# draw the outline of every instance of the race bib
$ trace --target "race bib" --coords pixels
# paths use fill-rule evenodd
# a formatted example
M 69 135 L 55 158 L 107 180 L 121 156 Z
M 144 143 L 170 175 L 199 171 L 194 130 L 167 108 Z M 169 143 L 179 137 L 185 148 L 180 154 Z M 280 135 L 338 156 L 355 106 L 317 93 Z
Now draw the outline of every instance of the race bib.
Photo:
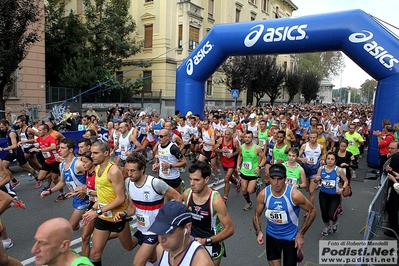
M 227 156 L 227 154 L 229 154 L 233 153 L 233 150 L 227 149 L 226 151 L 222 153 L 223 156 Z
M 264 144 L 265 146 L 266 140 L 264 139 L 259 139 L 259 146 L 262 146 L 263 149 Z
M 170 173 L 170 168 L 162 168 L 161 166 L 160 170 L 161 168 L 161 173 L 165 175 L 169 175 Z
M 109 211 L 103 212 L 103 214 L 101 216 L 108 218 L 113 218 L 112 212 L 110 209 Z M 108 205 L 106 204 L 99 203 L 98 205 L 100 209 L 101 209 L 106 206 Z
M 297 184 L 297 179 L 295 178 L 287 177 L 286 182 L 288 184 L 293 186 Z
M 143 227 L 147 227 L 146 228 L 150 226 L 150 220 L 149 215 L 145 214 L 140 214 L 136 213 L 137 221 L 138 225 L 139 225 Z
M 266 210 L 265 215 L 267 219 L 271 222 L 279 224 L 286 224 L 288 223 L 287 214 L 285 211 L 281 210 Z
M 348 140 L 348 145 L 350 146 L 354 146 L 355 142 L 352 140 Z
M 123 146 L 121 148 L 121 160 L 126 160 L 127 157 L 126 152 L 126 148 L 127 147 Z
M 311 156 L 313 157 L 308 157 L 307 159 L 307 163 L 313 165 L 317 163 L 317 157 L 315 157 Z
M 50 158 L 51 157 L 51 153 L 49 152 L 42 152 L 43 157 L 46 158 Z
M 252 162 L 243 162 L 243 168 L 247 170 L 252 170 Z
M 322 185 L 326 188 L 334 188 L 336 185 L 336 181 L 334 180 L 322 180 Z

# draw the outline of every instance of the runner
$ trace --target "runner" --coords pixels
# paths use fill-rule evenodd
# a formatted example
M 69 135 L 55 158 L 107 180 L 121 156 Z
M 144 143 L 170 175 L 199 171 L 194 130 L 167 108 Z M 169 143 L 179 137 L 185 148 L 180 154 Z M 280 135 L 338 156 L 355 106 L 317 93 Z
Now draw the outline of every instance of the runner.
M 296 148 L 291 148 L 288 153 L 288 161 L 283 163 L 286 169 L 287 179 L 287 184 L 294 186 L 297 186 L 298 189 L 303 188 L 308 190 L 308 186 L 305 171 L 297 161 L 299 156 L 299 150 Z
M 297 266 L 297 254 L 302 252 L 304 241 L 304 236 L 306 232 L 311 225 L 316 215 L 316 209 L 304 195 L 299 191 L 286 183 L 287 176 L 285 167 L 280 164 L 271 165 L 270 174 L 271 184 L 260 192 L 257 198 L 257 203 L 253 219 L 253 224 L 256 234 L 258 245 L 264 245 L 263 233 L 262 231 L 260 217 L 265 213 L 267 221 L 266 232 L 266 255 L 269 265 L 277 266 L 281 265 L 281 258 L 283 256 L 284 266 Z M 305 212 L 309 213 L 300 229 L 298 229 L 299 212 L 302 208 Z

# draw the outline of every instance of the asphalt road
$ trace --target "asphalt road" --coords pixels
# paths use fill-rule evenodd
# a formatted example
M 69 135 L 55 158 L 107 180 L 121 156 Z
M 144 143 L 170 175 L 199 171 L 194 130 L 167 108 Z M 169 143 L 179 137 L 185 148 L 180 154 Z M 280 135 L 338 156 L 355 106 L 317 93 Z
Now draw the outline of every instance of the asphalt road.
M 8 233 L 15 246 L 7 250 L 8 254 L 20 260 L 25 265 L 34 265 L 34 257 L 30 251 L 34 241 L 34 235 L 39 225 L 46 220 L 55 217 L 65 217 L 67 220 L 72 212 L 71 200 L 66 200 L 62 202 L 53 202 L 57 196 L 57 192 L 44 199 L 40 199 L 38 190 L 34 190 L 34 182 L 29 182 L 26 174 L 17 167 L 12 167 L 16 171 L 15 176 L 22 184 L 16 188 L 18 195 L 27 205 L 27 210 L 11 208 L 2 215 L 2 219 L 6 225 Z M 363 158 L 360 163 L 360 167 L 357 171 L 358 181 L 352 182 L 353 192 L 353 197 L 343 199 L 343 214 L 339 217 L 340 225 L 339 231 L 326 237 L 320 235 L 324 225 L 321 219 L 317 195 L 315 204 L 318 210 L 317 217 L 305 236 L 304 259 L 300 265 L 318 265 L 318 256 L 319 240 L 361 240 L 363 236 L 360 232 L 366 222 L 368 207 L 376 191 L 373 187 L 377 185 L 377 181 L 360 178 L 365 175 L 368 169 Z M 238 266 L 243 265 L 267 265 L 265 253 L 265 247 L 257 244 L 252 222 L 254 209 L 247 212 L 243 211 L 245 201 L 241 194 L 237 195 L 232 185 L 231 190 L 227 204 L 228 210 L 235 228 L 234 236 L 226 240 L 227 257 L 222 259 L 222 265 Z M 108 242 L 102 258 L 103 265 L 120 266 L 131 265 L 136 251 L 129 252 L 124 250 L 117 239 Z M 75 231 L 72 248 L 80 252 L 80 231 Z M 188 185 L 188 171 L 181 175 Z M 216 188 L 223 194 L 223 181 Z M 303 223 L 303 212 L 301 212 L 299 225 Z M 147 173 L 152 174 L 150 166 L 147 166 Z M 265 228 L 265 217 L 262 221 L 262 228 Z M 251 195 L 251 199 L 255 203 L 255 195 Z

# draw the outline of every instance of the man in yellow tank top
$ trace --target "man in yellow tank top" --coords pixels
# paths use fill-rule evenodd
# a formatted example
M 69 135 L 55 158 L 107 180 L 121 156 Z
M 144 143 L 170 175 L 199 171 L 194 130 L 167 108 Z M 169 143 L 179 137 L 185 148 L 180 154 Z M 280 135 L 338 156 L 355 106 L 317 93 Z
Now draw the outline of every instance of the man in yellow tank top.
M 95 218 L 95 226 L 92 239 L 92 247 L 90 251 L 90 259 L 95 266 L 102 265 L 101 258 L 102 253 L 112 231 L 116 233 L 122 246 L 130 252 L 134 247 L 134 243 L 131 234 L 129 226 L 125 226 L 128 220 L 123 219 L 114 223 L 114 217 L 116 213 L 125 211 L 127 207 L 124 185 L 124 181 L 121 170 L 109 160 L 110 148 L 108 142 L 94 142 L 91 148 L 93 162 L 97 165 L 96 170 L 96 177 L 95 181 L 97 188 L 97 192 L 98 200 L 91 210 L 84 214 L 82 218 L 83 224 L 86 225 Z

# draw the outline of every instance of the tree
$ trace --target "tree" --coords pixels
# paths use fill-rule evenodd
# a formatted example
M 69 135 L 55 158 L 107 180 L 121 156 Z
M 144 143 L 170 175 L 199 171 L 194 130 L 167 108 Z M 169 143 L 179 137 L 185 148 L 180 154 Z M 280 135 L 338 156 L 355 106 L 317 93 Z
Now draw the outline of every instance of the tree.
M 38 33 L 40 17 L 40 13 L 39 0 L 1 0 L 0 3 L 0 94 L 4 97 L 0 97 L 0 109 L 5 110 L 5 102 L 12 87 L 14 80 L 13 73 L 18 69 L 20 64 L 28 53 L 30 48 L 37 42 L 39 41 L 39 33 Z
M 325 52 L 309 53 L 297 54 L 294 56 L 296 64 L 296 70 L 303 73 L 310 72 L 316 73 L 319 77 L 324 78 L 322 77 L 329 79 L 337 76 L 341 73 L 345 66 L 343 54 L 339 51 L 334 51 L 332 52 Z
M 319 90 L 321 78 L 315 73 L 311 72 L 307 72 L 307 73 L 302 74 L 302 87 L 301 92 L 305 100 L 305 103 L 309 103 L 317 98 L 317 94 Z
M 301 91 L 302 81 L 302 75 L 297 72 L 291 71 L 287 73 L 286 72 L 285 83 L 285 87 L 289 95 L 288 103 L 291 103 L 295 96 L 295 95 Z
M 86 90 L 104 82 L 107 82 L 93 91 L 99 92 L 108 91 L 109 88 L 114 88 L 117 84 L 119 89 L 124 86 L 117 83 L 113 78 L 116 71 L 126 66 L 140 65 L 142 61 L 127 60 L 132 56 L 140 52 L 142 44 L 133 37 L 137 26 L 129 13 L 130 0 L 115 0 L 111 1 L 97 0 L 93 1 L 84 0 L 84 13 L 80 15 L 71 12 L 67 16 L 63 16 L 65 10 L 64 6 L 50 1 L 47 8 L 46 38 L 48 36 L 49 47 L 46 51 L 46 58 L 56 59 L 61 50 L 63 55 L 57 60 L 50 60 L 49 63 L 54 65 L 50 68 L 53 84 L 57 86 L 73 87 Z M 135 86 L 127 82 L 127 89 L 142 87 L 143 82 L 138 82 Z
M 376 90 L 377 86 L 377 81 L 373 79 L 371 80 L 367 79 L 361 86 L 361 90 L 362 96 L 368 104 L 372 104 L 373 98 L 373 96 Z
M 339 98 L 340 100 L 340 102 L 348 102 L 348 91 L 349 91 L 348 87 L 344 87 L 337 89 L 333 89 L 332 92 L 332 97 L 335 99 Z
M 215 82 L 218 83 L 224 83 L 229 91 L 233 89 L 237 89 L 241 92 L 246 90 L 248 85 L 248 75 L 249 61 L 247 56 L 231 56 L 221 65 L 220 69 L 224 72 L 224 76 Z

